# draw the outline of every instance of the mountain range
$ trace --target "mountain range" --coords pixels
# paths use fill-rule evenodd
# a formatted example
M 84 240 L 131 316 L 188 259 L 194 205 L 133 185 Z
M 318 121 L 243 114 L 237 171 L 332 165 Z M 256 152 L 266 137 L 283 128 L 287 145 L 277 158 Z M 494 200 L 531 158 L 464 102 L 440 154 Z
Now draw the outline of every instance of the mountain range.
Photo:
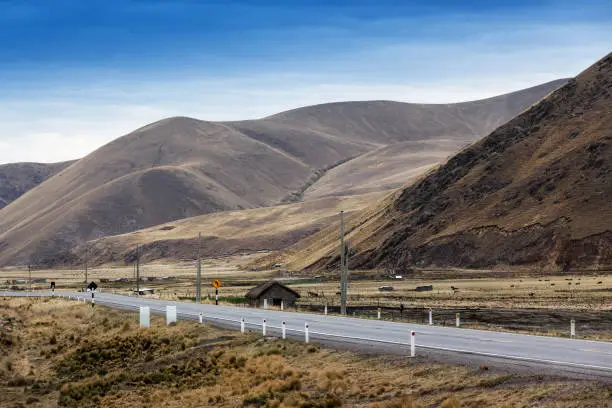
M 75 162 L 48 167 L 63 171 L 48 170 L 48 177 L 39 184 L 31 182 L 32 188 L 0 210 L 0 265 L 50 262 L 66 256 L 76 245 L 111 235 L 123 234 L 160 224 L 209 213 L 259 208 L 300 200 L 374 192 L 397 187 L 409 182 L 427 168 L 443 161 L 459 148 L 478 140 L 564 84 L 567 80 L 558 80 L 532 88 L 480 101 L 451 104 L 426 105 L 383 101 L 333 103 L 296 109 L 258 120 L 227 122 L 210 122 L 184 117 L 168 118 L 143 127 L 113 141 Z M 29 178 L 24 172 L 14 179 Z
M 407 273 L 414 267 L 488 268 L 499 267 L 524 267 L 555 271 L 610 268 L 612 260 L 612 53 L 602 59 L 541 101 L 494 131 L 485 138 L 462 150 L 437 169 L 416 182 L 389 195 L 382 201 L 347 218 L 348 237 L 353 248 L 351 268 L 378 269 Z M 336 223 L 291 247 L 281 258 L 293 269 L 310 268 L 319 269 L 336 268 L 338 263 L 337 235 L 338 227 Z

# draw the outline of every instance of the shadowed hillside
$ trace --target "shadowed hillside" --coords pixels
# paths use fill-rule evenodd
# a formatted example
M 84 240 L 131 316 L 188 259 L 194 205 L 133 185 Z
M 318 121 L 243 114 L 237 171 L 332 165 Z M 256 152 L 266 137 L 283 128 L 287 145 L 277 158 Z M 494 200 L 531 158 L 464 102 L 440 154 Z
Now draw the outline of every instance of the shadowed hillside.
M 528 265 L 552 269 L 603 268 L 612 266 L 612 131 L 612 54 L 611 53 L 530 109 L 496 130 L 483 140 L 463 150 L 438 169 L 388 200 L 386 204 L 352 217 L 349 236 L 357 246 L 358 254 L 352 258 L 352 267 L 363 268 L 383 267 L 402 270 L 414 266 L 468 267 L 473 268 L 491 267 L 495 265 Z M 293 267 L 335 265 L 337 242 L 318 241 L 316 236 L 297 245 L 287 256 Z M 316 255 L 298 256 L 305 251 Z
M 75 162 L 73 161 L 54 163 L 49 164 L 43 163 L 15 163 L 0 165 L 0 210 L 12 202 L 31 189 L 37 186 L 50 177 L 58 173 Z
M 382 193 L 371 193 L 364 195 L 341 197 L 328 197 L 291 204 L 245 210 L 214 213 L 188 218 L 125 234 L 111 236 L 88 242 L 72 251 L 68 259 L 59 258 L 51 261 L 58 263 L 70 263 L 70 258 L 83 260 L 87 249 L 89 264 L 120 263 L 131 263 L 135 258 L 136 245 L 140 245 L 141 259 L 145 262 L 160 259 L 194 259 L 197 253 L 198 233 L 202 234 L 201 256 L 206 258 L 269 250 L 278 250 L 283 249 L 318 231 L 335 220 L 339 211 L 343 209 L 348 212 L 358 211 L 378 201 Z
M 141 128 L 98 149 L 3 209 L 0 225 L 0 263 L 39 263 L 87 240 L 128 232 L 166 222 L 213 212 L 263 207 L 277 204 L 288 194 L 302 187 L 317 170 L 365 153 L 392 143 L 437 138 L 465 143 L 482 137 L 485 133 L 559 86 L 560 82 L 556 81 L 541 86 L 483 101 L 444 105 L 421 105 L 390 102 L 353 102 L 322 105 L 295 110 L 260 120 L 225 123 L 216 123 L 181 117 L 166 119 Z

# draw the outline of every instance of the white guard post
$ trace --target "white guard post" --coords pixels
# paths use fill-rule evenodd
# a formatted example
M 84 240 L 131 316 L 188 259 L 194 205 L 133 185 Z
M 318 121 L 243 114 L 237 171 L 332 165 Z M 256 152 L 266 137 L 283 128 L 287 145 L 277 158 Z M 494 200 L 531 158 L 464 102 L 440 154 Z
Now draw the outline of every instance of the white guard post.
M 411 331 L 410 350 L 410 355 L 411 357 L 415 357 L 415 350 L 416 346 L 415 341 L 416 334 L 415 331 Z
M 177 319 L 177 310 L 176 306 L 168 306 L 170 305 L 166 306 L 166 315 L 167 325 L 169 325 L 172 323 L 176 323 Z
M 286 339 L 286 323 L 284 320 L 282 323 L 282 338 L 285 339 Z
M 266 309 L 267 309 L 267 299 L 264 299 L 263 302 L 264 302 L 263 304 L 263 308 Z
M 573 318 L 570 323 L 570 335 L 571 337 L 575 337 L 575 321 Z
M 267 322 L 266 319 L 263 319 L 262 328 L 262 332 L 263 336 L 266 336 L 266 326 Z
M 431 307 L 429 310 L 429 325 L 433 325 L 433 313 Z
M 241 333 L 245 333 L 245 321 L 244 317 L 242 317 L 240 323 L 241 321 Z
M 324 309 L 324 314 L 327 315 L 328 313 L 328 307 L 326 303 Z
M 203 322 L 203 315 L 200 311 L 199 316 L 199 323 L 202 324 Z
M 379 321 L 381 318 L 381 308 L 378 308 L 378 314 L 377 314 Z
M 149 328 L 150 326 L 150 308 L 146 306 L 140 306 L 140 327 L 143 328 Z
M 456 327 L 460 327 L 460 314 L 458 313 L 456 313 Z
M 305 343 L 309 343 L 309 327 L 308 323 L 305 323 L 305 332 L 304 330 L 305 336 Z
M 280 309 L 282 312 L 284 309 L 284 302 L 285 301 L 281 300 Z

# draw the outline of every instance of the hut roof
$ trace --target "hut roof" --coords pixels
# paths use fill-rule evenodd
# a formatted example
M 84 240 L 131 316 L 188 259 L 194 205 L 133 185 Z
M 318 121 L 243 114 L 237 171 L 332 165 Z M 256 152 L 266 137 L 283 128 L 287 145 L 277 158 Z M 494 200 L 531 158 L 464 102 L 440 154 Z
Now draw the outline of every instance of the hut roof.
M 258 285 L 251 289 L 247 292 L 246 297 L 250 299 L 255 299 L 261 296 L 265 292 L 271 288 L 276 285 L 280 286 L 284 289 L 294 294 L 298 298 L 300 297 L 299 293 L 275 280 L 271 280 Z

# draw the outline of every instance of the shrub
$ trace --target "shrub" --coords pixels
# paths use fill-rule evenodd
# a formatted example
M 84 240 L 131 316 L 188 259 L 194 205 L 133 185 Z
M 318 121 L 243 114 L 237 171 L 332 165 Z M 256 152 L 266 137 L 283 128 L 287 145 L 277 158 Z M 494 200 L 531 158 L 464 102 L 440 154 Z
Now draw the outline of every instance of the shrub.
M 441 404 L 440 408 L 460 408 L 461 406 L 460 402 L 456 397 L 452 397 L 447 399 Z

